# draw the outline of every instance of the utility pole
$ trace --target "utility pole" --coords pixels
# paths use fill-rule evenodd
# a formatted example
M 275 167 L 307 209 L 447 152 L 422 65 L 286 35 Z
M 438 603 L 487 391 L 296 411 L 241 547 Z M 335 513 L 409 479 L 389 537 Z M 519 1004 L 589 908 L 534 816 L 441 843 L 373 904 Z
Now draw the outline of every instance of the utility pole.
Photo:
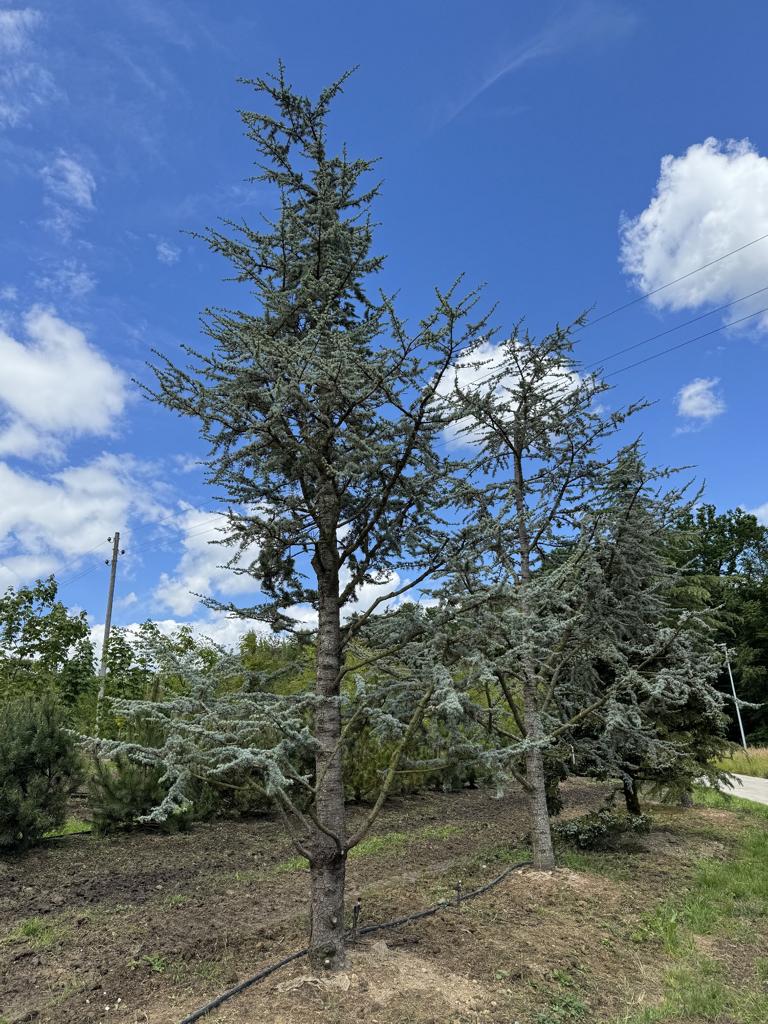
M 729 656 L 728 648 L 726 644 L 722 644 L 725 655 L 725 659 L 730 681 L 736 714 L 740 732 L 742 745 L 746 751 L 747 745 L 737 696 Z
M 125 554 L 119 549 L 120 533 L 116 531 L 113 538 L 107 538 L 113 542 L 110 577 L 106 610 L 103 642 L 99 672 L 100 681 L 97 698 L 95 728 L 96 735 L 99 736 L 101 709 L 105 694 L 106 678 L 106 660 L 111 624 L 112 613 L 118 558 L 120 554 Z M 104 564 L 110 564 L 110 560 L 106 559 Z

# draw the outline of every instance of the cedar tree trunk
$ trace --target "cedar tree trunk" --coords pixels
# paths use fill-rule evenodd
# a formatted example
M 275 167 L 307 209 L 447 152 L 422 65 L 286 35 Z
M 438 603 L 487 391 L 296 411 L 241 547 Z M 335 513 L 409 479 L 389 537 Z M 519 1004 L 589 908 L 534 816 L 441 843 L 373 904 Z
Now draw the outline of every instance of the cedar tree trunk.
M 341 654 L 338 556 L 333 532 L 326 542 L 317 544 L 314 560 L 318 582 L 318 624 L 316 666 L 316 695 L 320 698 L 315 713 L 315 736 L 318 746 L 315 757 L 317 788 L 315 808 L 317 822 L 334 837 L 316 828 L 310 865 L 311 893 L 310 924 L 310 961 L 314 969 L 334 969 L 344 964 L 344 900 L 346 853 L 346 832 L 341 743 L 341 714 L 339 702 Z
M 637 790 L 637 783 L 633 776 L 623 777 L 623 789 L 627 812 L 631 815 L 639 816 L 642 812 Z
M 531 747 L 526 752 L 526 781 L 529 788 L 528 793 L 531 827 L 532 858 L 535 869 L 548 870 L 555 868 L 555 862 L 547 801 L 543 755 L 541 747 Z M 524 716 L 527 737 L 532 740 L 541 739 L 543 735 L 543 728 L 537 704 L 534 686 L 528 685 L 524 694 L 525 705 Z

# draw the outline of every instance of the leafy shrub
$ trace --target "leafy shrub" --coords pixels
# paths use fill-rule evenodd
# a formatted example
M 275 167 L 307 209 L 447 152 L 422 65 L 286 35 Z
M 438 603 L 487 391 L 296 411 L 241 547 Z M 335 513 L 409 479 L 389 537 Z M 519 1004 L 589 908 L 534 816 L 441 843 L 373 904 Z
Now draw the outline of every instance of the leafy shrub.
M 647 834 L 652 826 L 652 819 L 645 814 L 637 815 L 621 814 L 610 809 L 605 808 L 565 822 L 557 823 L 553 828 L 553 833 L 562 840 L 580 849 L 595 850 L 610 849 L 620 836 L 628 833 L 637 834 Z
M 426 722 L 400 762 L 394 784 L 389 792 L 393 796 L 410 795 L 432 789 L 447 792 L 458 791 L 466 787 L 472 788 L 489 782 L 493 774 L 481 764 L 462 758 L 456 749 L 455 738 L 437 722 Z M 345 791 L 350 798 L 358 802 L 375 799 L 389 766 L 396 740 L 382 738 L 366 723 L 352 728 L 347 736 L 343 754 L 343 771 Z
M 52 695 L 44 694 L 41 698 L 24 697 L 4 704 L 0 730 L 0 851 L 8 852 L 24 850 L 40 840 L 44 834 L 65 822 L 67 797 L 79 780 L 79 760 L 72 739 L 64 727 L 63 713 Z

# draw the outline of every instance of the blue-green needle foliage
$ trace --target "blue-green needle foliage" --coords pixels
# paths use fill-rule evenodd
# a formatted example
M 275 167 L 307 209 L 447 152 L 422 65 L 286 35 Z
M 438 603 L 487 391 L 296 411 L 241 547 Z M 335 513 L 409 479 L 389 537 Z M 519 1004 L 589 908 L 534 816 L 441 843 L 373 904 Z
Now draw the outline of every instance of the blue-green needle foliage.
M 712 608 L 693 606 L 687 596 L 692 570 L 689 556 L 694 538 L 679 527 L 699 498 L 686 496 L 687 487 L 673 487 L 668 482 L 674 471 L 648 469 L 637 444 L 620 451 L 584 525 L 598 584 L 587 590 L 584 625 L 593 638 L 589 659 L 576 659 L 554 694 L 563 718 L 581 716 L 564 739 L 575 747 L 575 769 L 586 773 L 623 779 L 629 809 L 638 812 L 637 785 L 648 782 L 680 796 L 703 776 L 715 785 L 722 776 L 711 763 L 726 750 L 724 698 L 715 686 L 723 656 L 715 644 L 715 616 Z M 600 716 L 582 715 L 583 708 L 600 707 Z
M 372 252 L 373 232 L 370 209 L 379 187 L 363 185 L 375 162 L 329 151 L 325 119 L 347 76 L 324 91 L 316 102 L 295 94 L 280 69 L 278 76 L 251 82 L 261 99 L 274 101 L 274 114 L 242 112 L 242 119 L 260 157 L 258 181 L 271 185 L 280 204 L 276 220 L 261 231 L 233 221 L 200 237 L 233 265 L 233 278 L 246 286 L 250 301 L 244 310 L 208 309 L 203 322 L 212 347 L 204 352 L 188 351 L 195 364 L 185 370 L 164 357 L 156 367 L 159 402 L 197 420 L 209 449 L 209 479 L 229 505 L 226 540 L 238 548 L 232 571 L 252 575 L 265 599 L 247 609 L 224 606 L 227 611 L 291 631 L 301 627 L 289 609 L 300 603 L 319 604 L 318 575 L 339 574 L 338 607 L 353 605 L 360 587 L 388 580 L 394 570 L 421 573 L 445 562 L 446 533 L 436 514 L 448 508 L 452 498 L 451 464 L 433 444 L 451 415 L 436 397 L 459 351 L 483 326 L 468 319 L 476 298 L 439 294 L 435 309 L 410 334 L 397 315 L 391 298 L 370 289 L 383 258 Z
M 356 662 L 364 661 L 383 683 L 385 657 L 401 650 L 399 666 L 388 666 L 391 699 L 365 707 L 365 690 L 358 687 L 358 712 L 377 716 L 397 739 L 381 790 L 391 786 L 396 763 L 424 715 L 443 704 L 449 680 L 434 646 L 415 651 L 416 637 L 428 634 L 420 610 L 406 611 L 378 630 L 376 651 L 364 634 L 378 611 L 448 567 L 466 540 L 466 531 L 452 521 L 466 466 L 442 452 L 437 442 L 455 413 L 445 397 L 459 351 L 486 329 L 484 318 L 472 319 L 477 296 L 438 292 L 434 309 L 410 331 L 396 312 L 393 299 L 371 287 L 383 259 L 373 251 L 371 207 L 379 186 L 366 183 L 374 163 L 330 146 L 326 119 L 348 76 L 343 76 L 313 101 L 294 92 L 280 67 L 275 76 L 248 82 L 271 112 L 242 112 L 242 120 L 259 157 L 257 180 L 271 187 L 277 203 L 275 219 L 258 228 L 227 221 L 199 236 L 228 262 L 246 297 L 243 309 L 207 309 L 202 320 L 210 344 L 200 351 L 187 349 L 191 364 L 183 368 L 162 355 L 154 367 L 158 388 L 151 396 L 172 410 L 196 420 L 208 448 L 208 479 L 226 506 L 222 539 L 232 572 L 250 576 L 261 597 L 247 608 L 206 599 L 210 607 L 299 636 L 311 634 L 316 658 L 312 690 L 282 695 L 260 678 L 238 691 L 223 685 L 238 669 L 222 658 L 211 668 L 187 659 L 188 693 L 163 709 L 121 703 L 120 713 L 168 717 L 162 749 L 133 748 L 134 757 L 160 758 L 168 769 L 169 795 L 157 815 L 181 806 L 195 774 L 224 777 L 251 768 L 280 807 L 300 851 L 306 855 L 328 899 L 313 910 L 312 939 L 338 952 L 343 937 L 340 889 L 346 852 L 362 835 L 347 836 L 342 774 L 347 696 Z
M 690 779 L 720 741 L 705 739 L 722 731 L 721 699 L 712 685 L 717 658 L 706 616 L 676 609 L 675 592 L 680 576 L 664 547 L 671 524 L 684 513 L 681 492 L 655 493 L 659 476 L 645 469 L 636 444 L 613 454 L 607 446 L 627 418 L 643 404 L 612 412 L 605 408 L 603 396 L 608 386 L 598 373 L 585 374 L 572 355 L 570 331 L 557 329 L 540 342 L 516 330 L 495 355 L 491 372 L 455 390 L 464 415 L 458 427 L 477 448 L 486 476 L 469 498 L 478 522 L 475 548 L 446 590 L 446 599 L 471 602 L 484 594 L 489 598 L 456 628 L 453 648 L 475 681 L 465 697 L 465 712 L 497 739 L 498 750 L 481 752 L 485 760 L 502 757 L 531 796 L 533 861 L 546 868 L 554 862 L 547 810 L 552 801 L 552 780 L 564 777 L 575 764 L 595 774 L 624 777 L 631 789 L 633 767 L 641 778 L 658 778 L 666 771 Z M 479 343 L 469 358 L 481 359 L 488 352 Z

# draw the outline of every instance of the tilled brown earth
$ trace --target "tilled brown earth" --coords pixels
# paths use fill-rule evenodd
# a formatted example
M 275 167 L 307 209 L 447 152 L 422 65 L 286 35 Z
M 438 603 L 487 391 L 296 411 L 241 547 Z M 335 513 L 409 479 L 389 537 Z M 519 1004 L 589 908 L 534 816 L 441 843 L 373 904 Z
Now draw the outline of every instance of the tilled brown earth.
M 171 836 L 136 834 L 100 840 L 85 836 L 69 837 L 0 865 L 0 1023 L 85 1024 L 108 1020 L 146 1024 L 171 1024 L 233 983 L 305 943 L 308 873 L 299 866 L 279 824 L 269 820 L 199 825 L 190 833 Z M 231 1022 L 310 1021 L 322 1012 L 328 1020 L 484 1020 L 510 1002 L 504 992 L 520 974 L 536 978 L 555 964 L 578 960 L 585 922 L 622 892 L 599 878 L 559 873 L 553 876 L 530 873 L 512 878 L 490 894 L 460 908 L 362 945 L 350 958 L 350 970 L 341 979 L 306 979 L 308 966 L 299 964 L 225 1007 L 216 1019 Z M 482 790 L 455 794 L 431 794 L 390 805 L 383 811 L 370 841 L 349 863 L 350 893 L 362 895 L 365 922 L 389 920 L 449 897 L 458 878 L 469 889 L 499 874 L 526 832 L 525 811 L 519 792 L 498 800 Z M 577 780 L 565 786 L 566 814 L 578 814 L 600 803 L 604 788 Z M 563 941 L 546 939 L 549 901 L 554 901 L 561 930 L 562 890 L 573 895 Z M 399 987 L 420 1011 L 405 1017 L 402 1000 L 392 995 Z M 684 839 L 656 840 L 671 843 L 664 864 Z M 515 961 L 501 945 L 514 938 Z M 435 977 L 442 978 L 439 999 L 433 990 Z
M 0 865 L 0 1013 L 6 1020 L 82 1024 L 109 1019 L 128 1021 L 170 1021 L 265 962 L 304 943 L 308 874 L 292 861 L 293 851 L 279 824 L 270 820 L 199 825 L 190 833 L 167 836 L 136 833 L 102 840 L 86 836 L 69 836 Z M 418 883 L 425 872 L 434 891 L 443 876 L 453 885 L 452 867 L 465 861 L 472 851 L 498 853 L 519 843 L 526 829 L 524 807 L 518 793 L 497 801 L 488 792 L 468 791 L 457 794 L 432 794 L 389 805 L 378 820 L 368 852 L 352 859 L 348 867 L 351 890 L 362 894 L 368 919 L 420 908 L 434 895 Z M 590 784 L 574 783 L 566 790 L 572 814 L 598 802 L 601 791 Z M 496 868 L 491 862 L 482 873 L 490 876 Z

